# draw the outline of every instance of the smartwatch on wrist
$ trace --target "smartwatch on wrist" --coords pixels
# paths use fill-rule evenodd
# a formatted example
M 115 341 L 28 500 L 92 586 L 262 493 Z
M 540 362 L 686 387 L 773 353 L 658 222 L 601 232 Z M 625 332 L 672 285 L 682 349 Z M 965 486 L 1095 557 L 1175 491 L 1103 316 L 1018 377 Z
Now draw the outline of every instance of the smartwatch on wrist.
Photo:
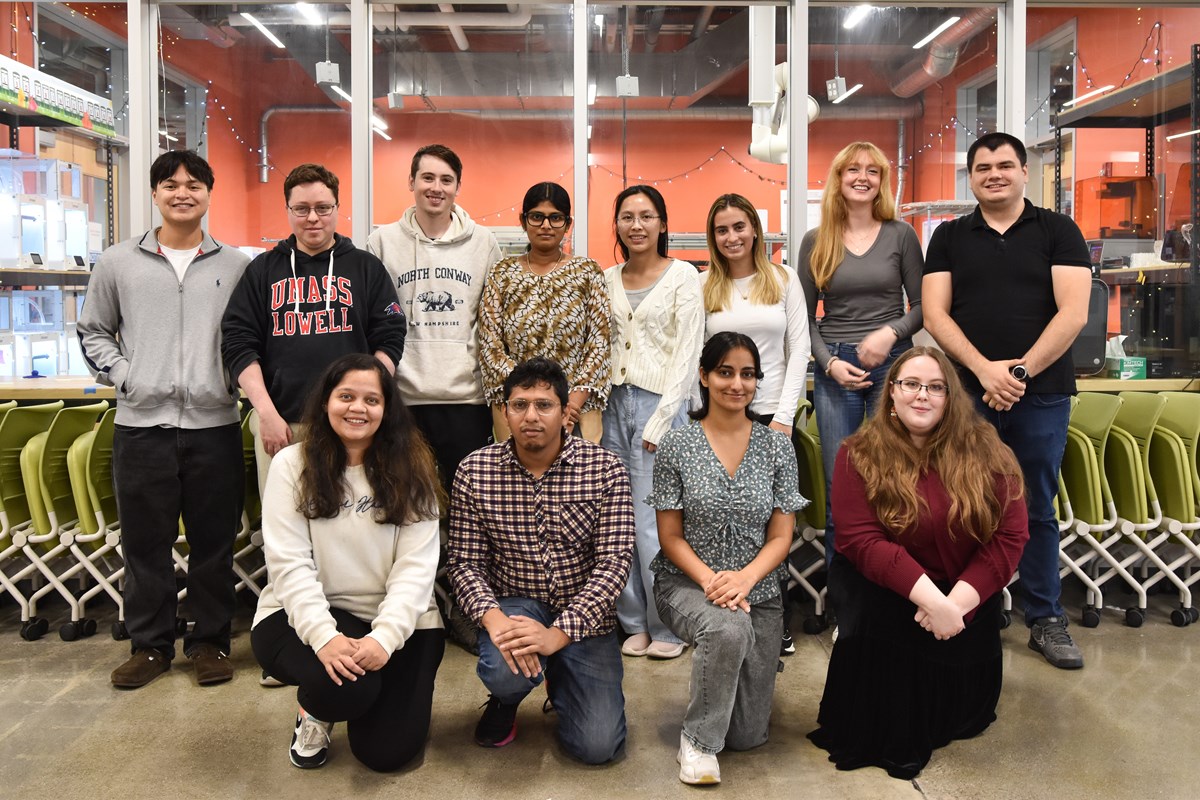
M 1030 374 L 1024 364 L 1018 364 L 1011 367 L 1009 371 L 1014 378 L 1023 383 L 1026 383 L 1030 377 Z

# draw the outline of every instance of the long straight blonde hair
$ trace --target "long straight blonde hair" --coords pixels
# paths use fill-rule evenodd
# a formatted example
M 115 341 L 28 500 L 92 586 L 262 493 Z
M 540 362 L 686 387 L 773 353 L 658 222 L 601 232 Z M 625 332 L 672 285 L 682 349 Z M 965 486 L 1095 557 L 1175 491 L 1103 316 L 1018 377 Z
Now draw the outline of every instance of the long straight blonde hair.
M 775 305 L 783 296 L 786 285 L 786 278 L 782 267 L 771 262 L 766 255 L 763 232 L 757 211 L 748 199 L 738 194 L 724 194 L 715 200 L 709 211 L 706 228 L 710 265 L 703 292 L 703 298 L 706 313 L 720 312 L 730 306 L 733 285 L 728 262 L 718 249 L 715 240 L 715 215 L 724 209 L 733 209 L 743 212 L 748 218 L 754 232 L 752 255 L 755 272 L 751 281 L 750 302 L 757 305 Z
M 841 190 L 841 180 L 843 171 L 862 154 L 866 153 L 876 167 L 880 168 L 880 188 L 872 207 L 873 217 L 880 221 L 896 220 L 896 204 L 891 194 L 889 162 L 883 152 L 873 143 L 861 141 L 849 144 L 840 151 L 832 162 L 821 202 L 821 219 L 809 261 L 809 268 L 816 286 L 820 290 L 825 290 L 845 256 L 843 237 L 848 216 L 846 202 Z

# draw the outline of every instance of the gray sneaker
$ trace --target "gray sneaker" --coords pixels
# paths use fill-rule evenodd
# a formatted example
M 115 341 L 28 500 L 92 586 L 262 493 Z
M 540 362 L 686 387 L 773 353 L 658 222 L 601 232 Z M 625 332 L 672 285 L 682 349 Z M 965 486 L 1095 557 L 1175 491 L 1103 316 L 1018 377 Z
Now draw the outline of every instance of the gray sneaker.
M 1068 632 L 1066 619 L 1061 617 L 1047 617 L 1035 621 L 1031 628 L 1030 637 L 1028 644 L 1029 648 L 1042 654 L 1050 664 L 1061 669 L 1079 669 L 1083 667 L 1083 656 Z

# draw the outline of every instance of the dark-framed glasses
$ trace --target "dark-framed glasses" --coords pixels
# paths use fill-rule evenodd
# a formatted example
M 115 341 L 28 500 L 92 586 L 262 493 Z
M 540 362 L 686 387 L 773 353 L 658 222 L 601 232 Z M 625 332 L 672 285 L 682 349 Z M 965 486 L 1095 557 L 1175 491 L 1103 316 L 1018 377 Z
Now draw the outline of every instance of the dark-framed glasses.
M 570 220 L 570 216 L 557 212 L 548 214 L 538 211 L 531 211 L 525 214 L 526 223 L 534 227 L 540 227 L 543 223 L 548 221 L 551 228 L 557 229 L 565 227 Z
M 948 384 L 941 382 L 935 382 L 928 384 L 923 384 L 914 379 L 902 379 L 892 381 L 893 384 L 899 387 L 901 391 L 907 394 L 917 394 L 921 389 L 925 389 L 928 395 L 932 397 L 945 397 L 948 393 Z
M 313 206 L 303 205 L 288 206 L 289 212 L 294 216 L 300 218 L 307 218 L 314 210 L 319 217 L 329 217 L 336 209 L 338 204 L 321 204 Z
M 542 400 L 530 401 L 526 399 L 519 399 L 507 401 L 506 406 L 510 413 L 522 416 L 526 414 L 531 406 L 539 416 L 547 416 L 561 408 L 561 404 L 548 400 Z

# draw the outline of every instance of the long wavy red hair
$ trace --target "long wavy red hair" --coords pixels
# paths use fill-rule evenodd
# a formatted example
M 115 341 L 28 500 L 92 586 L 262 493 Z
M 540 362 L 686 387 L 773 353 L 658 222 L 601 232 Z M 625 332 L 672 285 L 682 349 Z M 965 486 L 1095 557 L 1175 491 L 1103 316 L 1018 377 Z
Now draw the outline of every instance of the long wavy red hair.
M 885 390 L 874 413 L 844 444 L 866 486 L 867 498 L 881 523 L 897 538 L 913 528 L 926 502 L 917 492 L 918 479 L 929 470 L 936 471 L 950 498 L 949 531 L 961 530 L 983 544 L 989 541 L 1006 510 L 997 492 L 998 477 L 1009 484 L 1007 503 L 1021 498 L 1023 491 L 1022 473 L 1013 453 L 1000 439 L 994 428 L 976 412 L 972 398 L 968 396 L 954 366 L 943 352 L 933 347 L 916 346 L 899 356 L 888 371 Z M 933 358 L 938 364 L 948 388 L 942 419 L 921 448 L 916 447 L 900 418 L 893 415 L 892 382 L 897 379 L 906 363 L 917 357 Z

